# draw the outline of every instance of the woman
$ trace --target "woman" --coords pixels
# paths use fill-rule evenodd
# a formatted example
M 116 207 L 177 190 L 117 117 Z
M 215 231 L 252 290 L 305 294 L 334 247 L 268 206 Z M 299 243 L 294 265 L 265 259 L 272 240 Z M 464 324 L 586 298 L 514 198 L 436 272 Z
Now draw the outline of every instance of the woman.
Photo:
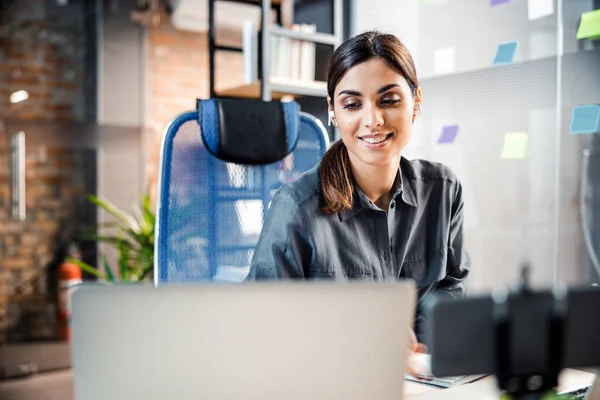
M 333 54 L 328 73 L 327 91 L 330 122 L 340 129 L 341 139 L 328 150 L 319 165 L 296 180 L 283 186 L 274 197 L 254 255 L 248 279 L 362 279 L 377 280 L 414 279 L 421 299 L 432 292 L 445 293 L 453 297 L 464 296 L 469 266 L 469 259 L 463 243 L 463 202 L 461 185 L 449 168 L 437 163 L 402 158 L 401 154 L 410 139 L 414 121 L 421 112 L 422 96 L 411 54 L 396 36 L 367 31 L 343 43 Z M 421 329 L 422 317 L 417 318 L 417 335 Z

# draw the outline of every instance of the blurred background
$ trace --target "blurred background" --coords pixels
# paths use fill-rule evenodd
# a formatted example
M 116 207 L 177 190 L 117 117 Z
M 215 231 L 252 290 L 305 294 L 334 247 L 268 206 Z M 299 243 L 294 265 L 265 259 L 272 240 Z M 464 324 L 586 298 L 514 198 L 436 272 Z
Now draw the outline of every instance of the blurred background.
M 0 377 L 14 375 L 14 358 L 35 359 L 39 370 L 69 363 L 57 326 L 59 270 L 68 255 L 75 256 L 93 267 L 118 264 L 119 252 L 113 247 L 82 234 L 91 225 L 115 221 L 109 212 L 88 200 L 88 194 L 97 195 L 129 213 L 147 195 L 154 202 L 162 130 L 175 115 L 195 108 L 196 99 L 210 97 L 209 57 L 215 57 L 214 86 L 220 96 L 259 98 L 258 69 L 260 10 L 257 0 L 216 2 L 215 31 L 221 50 L 213 52 L 208 45 L 208 0 L 150 1 L 120 0 L 3 0 L 0 4 L 0 347 L 4 346 L 4 361 L 0 357 Z M 462 180 L 465 195 L 466 243 L 472 258 L 470 294 L 516 284 L 521 265 L 529 263 L 535 286 L 548 287 L 560 282 L 586 284 L 600 281 L 592 252 L 600 246 L 600 0 L 335 0 L 316 0 L 274 0 L 273 23 L 298 31 L 328 33 L 343 39 L 372 28 L 398 35 L 414 55 L 424 97 L 423 112 L 404 156 L 439 161 L 449 165 Z M 287 38 L 271 40 L 270 77 L 292 88 L 274 97 L 296 98 L 303 109 L 326 122 L 325 73 L 334 45 L 306 43 Z M 331 140 L 338 134 L 329 127 Z M 82 279 L 95 277 L 87 271 Z

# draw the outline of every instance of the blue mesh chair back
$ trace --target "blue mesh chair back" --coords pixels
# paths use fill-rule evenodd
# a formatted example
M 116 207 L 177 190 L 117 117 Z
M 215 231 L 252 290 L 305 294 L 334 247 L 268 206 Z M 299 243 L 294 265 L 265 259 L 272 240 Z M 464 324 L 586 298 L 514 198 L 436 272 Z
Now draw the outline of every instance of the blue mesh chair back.
M 294 150 L 281 160 L 265 165 L 245 165 L 222 161 L 206 146 L 212 146 L 210 137 L 218 134 L 218 130 L 209 128 L 204 120 L 205 131 L 201 132 L 201 118 L 212 116 L 207 112 L 190 111 L 181 114 L 172 120 L 164 130 L 159 171 L 154 279 L 156 284 L 208 281 L 242 282 L 247 275 L 252 258 L 272 196 L 280 187 L 316 165 L 330 144 L 323 123 L 311 115 L 300 112 L 300 127 L 290 127 L 299 133 L 297 138 L 291 137 L 291 141 L 297 141 Z M 211 108 L 207 102 L 202 108 Z

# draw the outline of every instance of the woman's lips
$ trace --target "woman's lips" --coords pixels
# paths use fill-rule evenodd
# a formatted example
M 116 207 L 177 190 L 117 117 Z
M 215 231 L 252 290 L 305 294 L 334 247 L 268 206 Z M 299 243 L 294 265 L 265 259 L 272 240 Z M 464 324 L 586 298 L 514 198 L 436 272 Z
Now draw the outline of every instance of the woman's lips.
M 391 133 L 386 135 L 385 134 L 385 139 L 379 142 L 371 143 L 365 140 L 365 139 L 370 138 L 381 138 L 381 135 L 375 136 L 362 137 L 358 139 L 363 143 L 363 144 L 369 148 L 374 149 L 378 149 L 383 147 L 387 145 L 390 141 L 392 135 Z

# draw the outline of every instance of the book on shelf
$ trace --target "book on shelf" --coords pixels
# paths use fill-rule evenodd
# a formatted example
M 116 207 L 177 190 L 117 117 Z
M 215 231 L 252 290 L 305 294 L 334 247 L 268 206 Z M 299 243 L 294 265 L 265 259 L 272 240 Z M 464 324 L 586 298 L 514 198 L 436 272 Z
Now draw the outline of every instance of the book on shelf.
M 290 56 L 290 66 L 288 79 L 295 80 L 300 79 L 301 59 L 301 49 L 303 42 L 296 39 L 291 39 L 289 52 Z M 294 24 L 291 29 L 292 31 L 297 32 L 302 32 L 302 25 Z
M 301 43 L 300 72 L 299 80 L 303 81 L 315 81 L 315 43 L 305 41 Z M 312 24 L 302 24 L 302 31 L 305 33 L 316 33 L 316 25 Z
M 315 82 L 315 43 L 274 35 L 270 35 L 269 40 L 269 50 L 270 54 L 269 65 L 270 77 L 272 81 L 302 83 Z M 244 21 L 242 28 L 244 83 L 250 84 L 258 81 L 258 60 L 260 33 L 256 24 L 251 21 Z M 316 33 L 316 25 L 310 24 L 294 24 L 290 30 L 297 32 Z
M 250 84 L 258 80 L 258 55 L 259 51 L 258 40 L 258 30 L 254 22 L 250 20 L 245 20 L 242 25 L 242 48 L 243 58 L 244 80 L 244 84 Z

